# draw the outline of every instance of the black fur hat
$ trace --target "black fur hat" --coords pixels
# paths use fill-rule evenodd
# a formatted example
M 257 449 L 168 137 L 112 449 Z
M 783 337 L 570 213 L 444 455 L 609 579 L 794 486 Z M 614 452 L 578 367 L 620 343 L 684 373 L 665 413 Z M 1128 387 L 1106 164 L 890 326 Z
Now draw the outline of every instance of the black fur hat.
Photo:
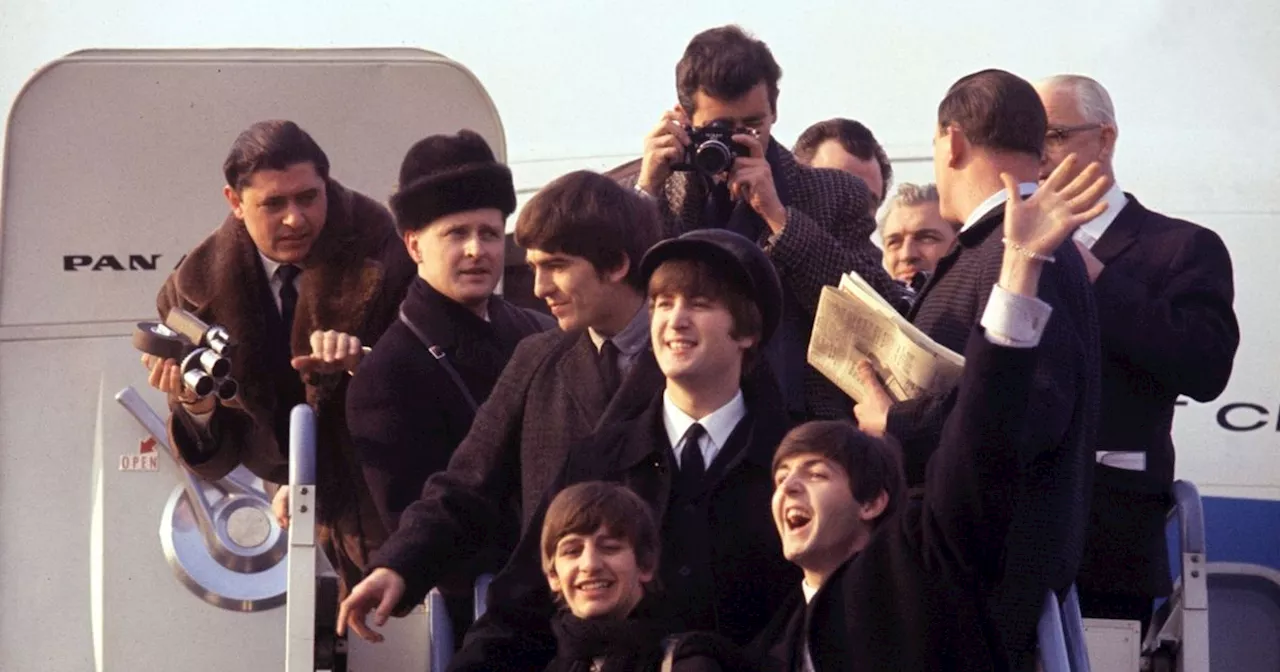
M 463 129 L 456 135 L 434 135 L 419 141 L 406 154 L 400 170 L 398 190 L 391 197 L 390 202 L 400 233 L 419 230 L 438 218 L 453 213 L 484 208 L 497 208 L 506 218 L 515 210 L 516 197 L 510 168 L 496 161 L 492 151 L 484 139 L 474 131 Z

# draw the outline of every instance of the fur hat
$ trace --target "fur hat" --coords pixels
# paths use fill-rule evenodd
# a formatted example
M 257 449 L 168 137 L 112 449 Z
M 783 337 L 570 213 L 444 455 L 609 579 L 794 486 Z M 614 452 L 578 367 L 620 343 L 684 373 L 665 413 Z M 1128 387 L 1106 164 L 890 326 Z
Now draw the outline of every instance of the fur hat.
M 783 293 L 781 283 L 771 260 L 760 247 L 742 235 L 723 229 L 710 228 L 695 230 L 657 244 L 647 252 L 641 262 L 641 277 L 646 284 L 661 264 L 672 259 L 688 259 L 706 261 L 717 271 L 726 275 L 745 289 L 758 306 L 762 318 L 761 345 L 766 344 L 780 323 L 783 303 Z
M 391 196 L 390 203 L 396 219 L 397 227 L 401 233 L 419 230 L 438 218 L 454 213 L 485 208 L 497 208 L 507 218 L 515 209 L 516 197 L 510 168 L 496 161 L 492 151 L 484 139 L 474 131 L 463 129 L 456 135 L 434 135 L 419 141 L 408 151 L 401 165 L 398 190 Z

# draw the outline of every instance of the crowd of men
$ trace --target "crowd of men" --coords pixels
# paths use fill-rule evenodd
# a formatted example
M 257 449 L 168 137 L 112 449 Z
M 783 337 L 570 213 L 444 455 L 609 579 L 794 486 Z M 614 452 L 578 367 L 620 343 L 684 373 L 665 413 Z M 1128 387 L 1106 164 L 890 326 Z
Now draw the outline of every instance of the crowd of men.
M 1035 625 L 1046 593 L 1079 585 L 1085 615 L 1149 622 L 1153 601 L 1171 590 L 1163 537 L 1175 456 L 1170 434 L 1176 398 L 1213 399 L 1227 383 L 1238 342 L 1229 254 L 1213 231 L 1148 210 L 1118 185 L 1112 166 L 1120 129 L 1107 91 L 1091 78 L 1061 75 L 1033 85 L 1008 72 L 987 69 L 959 79 L 940 101 L 934 140 L 935 184 L 896 186 L 888 156 L 865 125 L 843 118 L 813 124 L 789 152 L 775 137 L 781 69 L 765 44 L 731 25 L 695 35 L 676 67 L 676 100 L 643 139 L 643 158 L 623 176 L 574 171 L 543 187 L 520 211 L 514 230 L 546 313 L 518 307 L 495 293 L 503 270 L 505 221 L 517 208 L 511 174 L 475 132 L 431 136 L 407 150 L 389 209 L 335 181 L 324 151 L 292 121 L 261 121 L 237 137 L 224 165 L 229 217 L 175 269 L 157 297 L 161 314 L 178 305 L 227 328 L 246 346 L 234 363 L 240 396 L 225 403 L 186 390 L 176 363 L 144 355 L 152 385 L 169 394 L 172 446 L 184 465 L 212 480 L 243 464 L 274 488 L 287 481 L 287 416 L 304 401 L 319 411 L 319 540 L 342 577 L 341 627 L 377 642 L 377 626 L 440 586 L 461 634 L 452 669 L 650 670 L 667 660 L 678 669 L 905 670 L 1028 670 L 1035 665 Z M 819 293 L 854 271 L 933 340 L 967 358 L 962 382 L 947 394 L 895 402 L 865 362 L 857 371 L 873 394 L 857 405 L 806 361 Z M 734 157 L 713 171 L 691 150 L 719 127 Z M 485 616 L 470 625 L 470 584 L 495 571 Z M 274 492 L 277 518 L 288 525 L 287 487 Z

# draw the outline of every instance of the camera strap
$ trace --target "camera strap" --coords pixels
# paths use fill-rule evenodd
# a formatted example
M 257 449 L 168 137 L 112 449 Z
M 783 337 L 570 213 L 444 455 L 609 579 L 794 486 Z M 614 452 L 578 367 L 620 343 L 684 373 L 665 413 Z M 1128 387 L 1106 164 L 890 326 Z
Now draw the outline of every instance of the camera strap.
M 431 355 L 449 376 L 461 393 L 473 413 L 478 410 L 478 405 L 456 369 L 448 359 L 443 349 L 433 343 L 407 316 L 402 305 L 399 311 L 399 319 L 417 338 Z

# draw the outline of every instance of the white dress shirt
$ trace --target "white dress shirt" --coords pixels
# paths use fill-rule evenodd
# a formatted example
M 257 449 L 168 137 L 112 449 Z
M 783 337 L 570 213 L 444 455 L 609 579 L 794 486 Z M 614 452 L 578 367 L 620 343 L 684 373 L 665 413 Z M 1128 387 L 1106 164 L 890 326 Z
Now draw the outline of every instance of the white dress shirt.
M 283 263 L 271 259 L 259 250 L 259 256 L 262 262 L 278 312 L 282 310 L 282 301 L 280 296 L 280 292 L 283 287 L 283 280 L 276 272 Z M 295 290 L 300 274 L 294 277 L 293 283 Z
M 973 210 L 965 220 L 960 231 L 963 232 L 982 219 L 998 206 L 1007 200 L 1007 189 L 1002 189 L 989 197 Z M 1037 188 L 1038 184 L 1027 182 L 1019 183 L 1019 190 L 1021 195 L 1026 196 L 1033 194 Z
M 710 466 L 736 427 L 746 414 L 745 399 L 740 389 L 731 400 L 712 413 L 700 419 L 693 418 L 677 407 L 671 400 L 668 391 L 663 392 L 663 424 L 672 447 L 677 466 L 680 466 L 685 434 L 694 423 L 701 424 L 705 432 L 699 442 L 699 447 L 706 467 Z
M 1104 197 L 1108 207 L 1102 214 L 1081 226 L 1073 235 L 1074 240 L 1078 242 L 1088 249 L 1092 248 L 1118 216 L 1120 212 L 1127 204 L 1127 198 L 1117 182 L 1113 184 Z

